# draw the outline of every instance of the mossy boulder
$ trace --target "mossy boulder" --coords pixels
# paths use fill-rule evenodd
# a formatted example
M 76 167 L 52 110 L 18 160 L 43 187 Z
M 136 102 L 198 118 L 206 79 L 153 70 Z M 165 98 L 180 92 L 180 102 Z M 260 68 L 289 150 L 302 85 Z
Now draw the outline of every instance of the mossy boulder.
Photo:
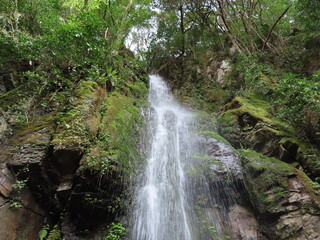
M 236 97 L 229 103 L 225 105 L 222 113 L 218 116 L 217 123 L 219 133 L 231 143 L 236 148 L 242 147 L 251 148 L 267 156 L 276 158 L 288 163 L 298 163 L 310 177 L 317 180 L 320 173 L 320 166 L 319 151 L 311 145 L 297 138 L 297 134 L 294 129 L 290 124 L 279 119 L 273 116 L 273 110 L 271 105 L 261 99 L 256 95 L 252 94 L 245 97 Z
M 240 151 L 244 174 L 244 184 L 250 201 L 258 215 L 264 231 L 271 239 L 318 239 L 319 235 L 320 217 L 320 198 L 319 191 L 312 186 L 314 183 L 302 172 L 290 165 L 274 158 L 267 157 L 251 150 L 242 150 Z M 304 224 L 300 219 L 312 219 L 312 221 L 306 221 Z
M 289 193 L 287 177 L 293 175 L 293 167 L 276 159 L 267 157 L 250 150 L 239 150 L 242 157 L 242 161 L 245 174 L 244 182 L 250 198 L 256 210 L 261 214 L 274 214 L 285 211 L 283 204 L 283 202 L 289 195 Z M 251 184 L 253 180 L 256 184 Z
M 294 134 L 294 129 L 287 123 L 281 121 L 273 117 L 271 112 L 272 110 L 271 106 L 266 102 L 262 100 L 256 95 L 251 95 L 247 97 L 241 97 L 237 96 L 229 103 L 224 106 L 223 112 L 219 115 L 218 120 L 219 131 L 223 136 L 237 147 L 250 144 L 254 140 L 249 138 L 252 136 L 250 134 L 252 131 L 257 132 L 258 130 L 265 131 L 272 131 L 271 135 L 280 136 L 285 135 L 285 136 Z M 239 136 L 233 139 L 234 135 Z M 256 143 L 257 147 L 260 144 Z

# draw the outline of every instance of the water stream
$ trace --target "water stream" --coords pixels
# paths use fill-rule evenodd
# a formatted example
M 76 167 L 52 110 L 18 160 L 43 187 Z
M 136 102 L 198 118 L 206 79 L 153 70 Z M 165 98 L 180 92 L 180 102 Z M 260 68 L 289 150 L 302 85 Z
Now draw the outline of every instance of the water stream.
M 214 233 L 222 231 L 222 223 L 226 217 L 221 213 L 221 209 L 215 208 L 217 202 L 212 192 L 217 190 L 210 187 L 202 172 L 204 168 L 202 163 L 209 160 L 204 152 L 209 150 L 202 144 L 203 137 L 197 135 L 194 130 L 195 115 L 180 106 L 174 98 L 165 82 L 160 76 L 150 75 L 149 103 L 148 114 L 146 114 L 148 123 L 146 152 L 147 160 L 144 170 L 140 177 L 135 197 L 134 205 L 132 230 L 130 234 L 130 240 L 188 240 L 203 239 L 205 230 Z M 214 143 L 209 146 L 217 146 L 210 156 L 216 155 L 215 159 L 223 159 L 225 165 L 224 170 L 229 166 L 236 166 L 233 161 L 234 156 L 222 144 L 213 138 Z M 219 171 L 212 165 L 213 171 Z

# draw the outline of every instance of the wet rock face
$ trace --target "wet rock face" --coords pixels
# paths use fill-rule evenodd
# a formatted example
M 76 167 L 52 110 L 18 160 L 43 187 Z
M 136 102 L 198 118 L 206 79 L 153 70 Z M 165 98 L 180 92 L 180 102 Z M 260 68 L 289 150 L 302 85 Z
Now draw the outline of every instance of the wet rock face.
M 54 129 L 50 122 L 47 123 L 27 124 L 15 130 L 12 136 L 7 139 L 0 147 L 1 156 L 0 161 L 2 167 L 0 173 L 0 200 L 2 207 L 0 207 L 0 219 L 8 219 L 7 223 L 0 226 L 0 238 L 7 239 L 28 239 L 33 240 L 38 238 L 38 233 L 44 223 L 44 218 L 48 217 L 53 219 L 58 218 L 63 211 L 69 211 L 73 222 L 73 234 L 79 230 L 75 226 L 94 226 L 95 219 L 100 220 L 104 212 L 103 208 L 107 209 L 113 203 L 108 202 L 102 205 L 102 201 L 114 194 L 103 190 L 105 186 L 112 188 L 110 182 L 106 183 L 98 173 L 85 176 L 80 172 L 76 172 L 79 167 L 79 163 L 83 153 L 81 150 L 67 147 L 60 147 L 57 149 L 51 145 L 51 136 L 50 132 Z M 17 180 L 23 184 L 23 188 L 29 188 L 20 192 L 14 191 L 13 185 Z M 13 211 L 11 207 L 13 199 L 17 199 L 17 209 Z M 100 196 L 92 196 L 92 193 L 97 193 L 101 190 Z M 54 215 L 48 216 L 50 211 Z M 41 204 L 41 208 L 35 201 Z M 74 219 L 82 219 L 80 222 Z M 94 214 L 100 218 L 95 218 Z M 123 188 L 118 187 L 119 190 Z
M 244 191 L 244 186 L 240 160 L 238 153 L 229 145 L 220 141 L 213 137 L 214 132 L 204 132 L 205 134 L 200 135 L 199 139 L 201 150 L 206 157 L 206 163 L 204 173 L 210 186 L 210 200 L 201 195 L 195 200 L 201 214 L 201 221 L 214 226 L 216 219 L 220 219 L 221 225 L 216 227 L 217 232 L 221 231 L 224 233 L 219 235 L 223 240 L 224 237 L 236 240 L 252 240 L 265 239 L 261 233 L 260 225 L 258 222 L 257 217 L 252 208 L 248 203 Z M 217 236 L 212 237 L 207 231 L 203 230 L 201 238 L 207 240 L 216 239 Z
M 229 208 L 229 218 L 232 219 L 231 224 L 233 231 L 232 239 L 250 240 L 254 240 L 258 239 L 259 233 L 259 226 L 256 217 L 252 211 L 251 212 L 249 208 L 239 205 L 235 205 Z
M 320 239 L 319 231 L 320 221 L 320 193 L 310 185 L 312 181 L 302 172 L 290 165 L 297 166 L 305 171 L 313 180 L 319 180 L 319 154 L 315 148 L 295 138 L 296 134 L 293 128 L 273 117 L 271 113 L 271 108 L 267 103 L 260 100 L 255 96 L 249 96 L 245 98 L 237 97 L 227 104 L 218 118 L 218 130 L 235 148 L 250 148 L 256 150 L 240 150 L 243 177 L 240 181 L 243 181 L 246 196 L 253 208 L 256 221 L 258 231 L 249 231 L 244 222 L 234 223 L 233 226 L 235 239 L 252 235 L 254 239 L 277 239 L 281 240 L 290 239 Z M 246 222 L 256 226 L 245 213 L 239 210 L 238 205 L 230 206 L 229 216 L 236 220 L 242 217 L 247 218 Z M 314 151 L 312 155 L 310 148 Z
M 33 110 L 27 123 L 15 123 L 15 119 L 11 119 L 11 115 L 3 111 L 0 114 L 0 162 L 15 179 L 10 181 L 0 173 L 0 194 L 5 205 L 14 197 L 11 192 L 13 188 L 12 184 L 17 179 L 29 189 L 35 200 L 44 210 L 44 214 L 53 225 L 59 225 L 66 238 L 75 239 L 77 235 L 85 234 L 94 229 L 102 222 L 108 224 L 115 219 L 116 213 L 122 214 L 123 204 L 122 206 L 124 188 L 126 179 L 123 175 L 124 167 L 119 162 L 123 160 L 125 154 L 120 155 L 122 149 L 133 152 L 134 142 L 128 144 L 131 140 L 125 130 L 132 132 L 132 125 L 140 121 L 137 97 L 130 94 L 139 94 L 139 98 L 143 96 L 143 85 L 137 82 L 136 90 L 131 92 L 128 96 L 118 93 L 108 96 L 106 89 L 93 81 L 81 81 L 75 92 L 75 96 L 69 101 L 59 100 L 56 91 L 50 99 L 48 110 L 37 109 Z M 5 97 L 5 102 L 0 103 L 0 109 L 4 106 L 8 109 L 12 108 L 11 103 L 17 100 L 13 92 L 9 97 Z M 43 223 L 30 222 L 34 225 L 33 239 L 38 239 L 37 234 Z M 125 147 L 115 150 L 115 141 L 118 145 L 127 143 Z M 68 111 L 59 112 L 64 104 L 68 104 Z M 12 237 L 8 236 L 3 239 L 30 239 L 22 237 Z M 7 228 L 14 235 L 19 228 Z M 61 215 L 66 215 L 68 220 L 61 222 Z M 120 124 L 118 120 L 131 123 L 130 127 L 126 124 Z M 4 206 L 0 211 L 0 216 L 6 212 Z M 30 197 L 22 195 L 21 201 Z M 0 234 L 7 236 L 4 229 Z M 16 211 L 18 218 L 20 213 Z M 29 91 L 33 93 L 34 88 Z M 121 134 L 121 139 L 117 136 Z M 21 218 L 26 222 L 26 218 Z M 14 227 L 17 223 L 12 223 Z
M 0 219 L 5 219 L 5 221 L 2 221 L 0 227 L 0 233 L 1 239 L 14 240 L 18 239 L 22 239 L 31 240 L 38 239 L 38 234 L 44 221 L 45 217 L 44 211 L 40 207 L 35 201 L 30 191 L 24 188 L 19 190 L 20 191 L 13 190 L 13 185 L 16 181 L 15 178 L 10 171 L 3 163 L 0 167 Z

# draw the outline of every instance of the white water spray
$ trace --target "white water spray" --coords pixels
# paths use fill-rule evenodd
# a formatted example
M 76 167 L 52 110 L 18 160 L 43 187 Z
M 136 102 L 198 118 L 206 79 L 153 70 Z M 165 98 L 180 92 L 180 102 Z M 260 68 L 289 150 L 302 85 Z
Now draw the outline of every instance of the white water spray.
M 193 115 L 181 109 L 175 101 L 168 88 L 159 76 L 151 76 L 150 80 L 149 101 L 150 105 L 151 117 L 149 124 L 149 130 L 151 135 L 151 147 L 147 164 L 143 178 L 141 183 L 141 187 L 137 197 L 137 208 L 135 212 L 135 222 L 131 239 L 140 240 L 158 240 L 179 239 L 192 240 L 192 235 L 189 217 L 187 211 L 188 206 L 186 201 L 185 184 L 185 174 L 183 168 L 182 155 L 180 151 L 182 142 L 188 130 L 186 126 L 188 121 Z
M 149 143 L 146 151 L 148 159 L 143 174 L 141 174 L 135 197 L 132 224 L 132 230 L 130 234 L 130 240 L 191 240 L 200 239 L 203 222 L 207 225 L 203 228 L 220 229 L 222 220 L 217 210 L 212 206 L 217 204 L 210 195 L 210 188 L 201 172 L 195 182 L 189 174 L 195 171 L 195 160 L 199 162 L 196 158 L 200 151 L 199 137 L 191 131 L 195 116 L 190 112 L 184 109 L 176 102 L 169 89 L 161 77 L 152 75 L 150 79 L 148 118 L 148 125 L 147 134 L 149 139 Z M 208 202 L 205 207 L 210 208 L 210 215 L 204 221 L 197 213 L 195 207 L 197 203 L 195 202 L 204 199 Z M 218 157 L 224 158 L 223 148 L 219 148 L 219 142 L 214 139 L 216 145 L 221 153 Z

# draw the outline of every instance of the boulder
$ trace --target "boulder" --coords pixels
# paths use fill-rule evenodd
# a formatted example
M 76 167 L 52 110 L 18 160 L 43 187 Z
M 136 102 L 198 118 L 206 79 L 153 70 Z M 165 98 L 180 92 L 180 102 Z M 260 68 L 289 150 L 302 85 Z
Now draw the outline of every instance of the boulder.
M 287 163 L 298 163 L 300 166 L 313 180 L 320 181 L 319 174 L 320 176 L 320 152 L 316 147 L 298 138 L 296 131 L 286 122 L 272 116 L 272 107 L 266 102 L 262 100 L 256 95 L 250 95 L 246 97 L 236 97 L 229 103 L 225 105 L 217 120 L 218 132 L 236 148 L 241 147 L 250 148 L 267 156 L 276 158 Z
M 271 239 L 320 239 L 319 231 L 320 221 L 320 197 L 319 192 L 310 185 L 312 182 L 305 174 L 292 166 L 276 159 L 264 156 L 251 150 L 240 150 L 244 174 L 244 184 L 251 203 L 260 220 L 262 232 Z

